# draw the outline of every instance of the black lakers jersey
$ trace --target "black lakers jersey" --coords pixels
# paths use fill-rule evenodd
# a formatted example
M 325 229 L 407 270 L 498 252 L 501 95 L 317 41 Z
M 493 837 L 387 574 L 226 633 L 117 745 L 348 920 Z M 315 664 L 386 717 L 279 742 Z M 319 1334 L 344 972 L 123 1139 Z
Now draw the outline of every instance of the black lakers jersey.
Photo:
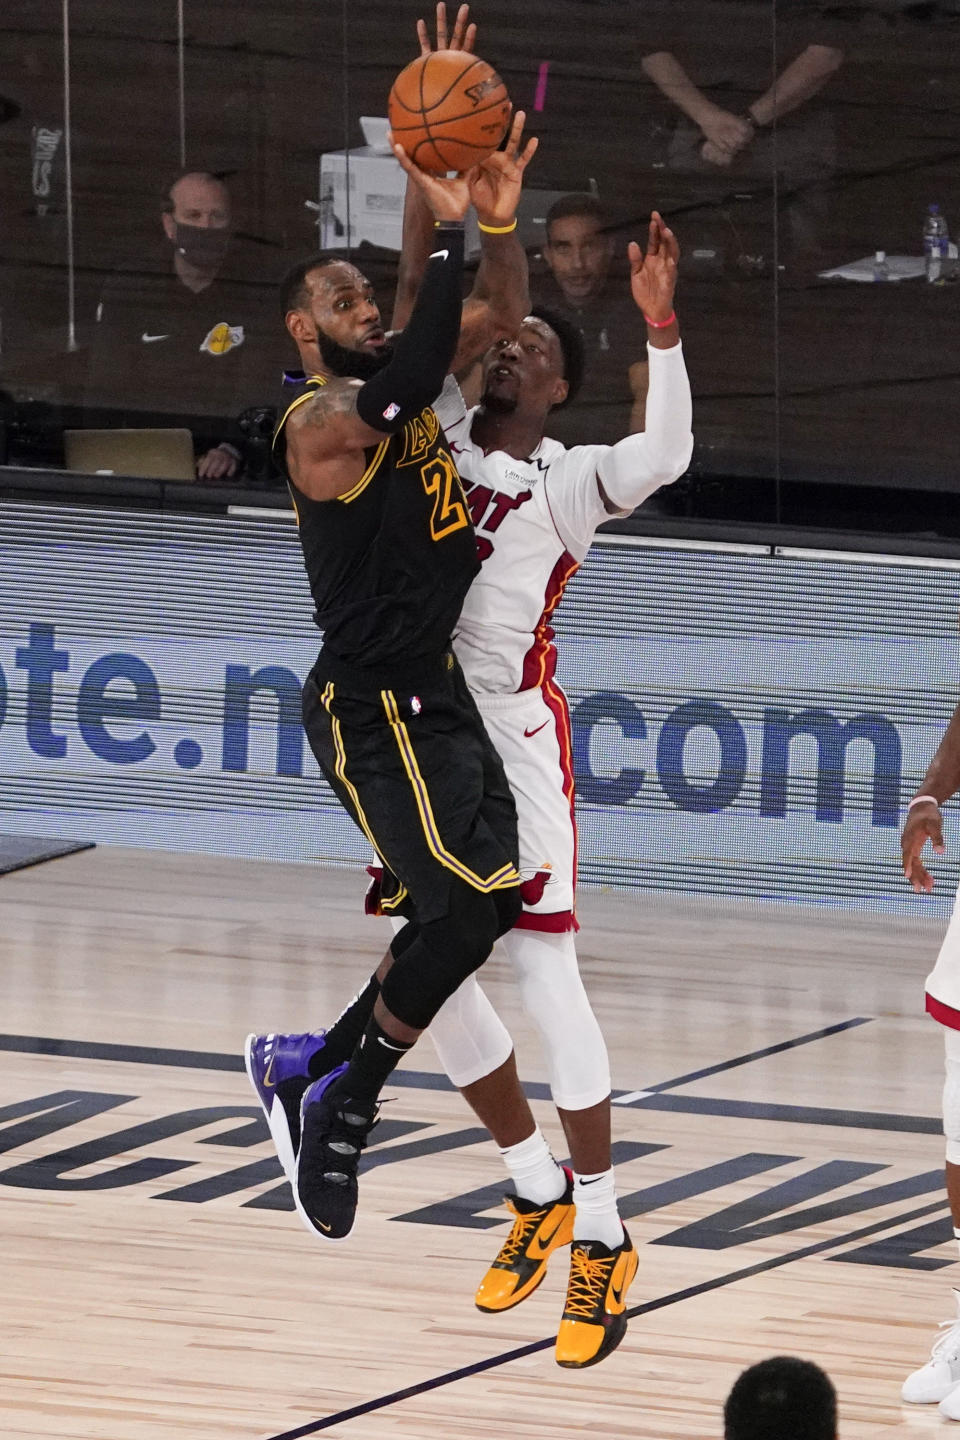
M 446 649 L 468 589 L 479 567 L 469 508 L 438 417 L 430 406 L 398 433 L 365 450 L 364 473 L 349 491 L 330 501 L 315 501 L 303 494 L 286 474 L 297 514 L 306 569 L 316 610 L 315 621 L 324 633 L 324 653 L 368 673 L 372 680 L 439 657 Z M 327 382 L 320 376 L 290 375 L 274 441 L 275 454 L 285 473 L 285 425 L 291 413 Z

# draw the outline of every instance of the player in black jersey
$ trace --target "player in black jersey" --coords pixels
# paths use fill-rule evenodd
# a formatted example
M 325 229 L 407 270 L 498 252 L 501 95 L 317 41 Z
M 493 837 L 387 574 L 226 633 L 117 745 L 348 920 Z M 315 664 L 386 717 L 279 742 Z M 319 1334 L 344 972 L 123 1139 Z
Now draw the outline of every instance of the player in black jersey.
M 386 1077 L 464 978 L 481 965 L 520 912 L 516 812 L 503 772 L 450 648 L 450 635 L 478 563 L 469 509 L 434 406 L 448 373 L 467 364 L 498 336 L 513 333 L 526 307 L 525 258 L 512 230 L 522 174 L 537 145 L 532 140 L 520 151 L 524 116 L 518 113 L 505 150 L 467 174 L 443 180 L 415 169 L 398 146 L 394 151 L 435 216 L 435 244 L 408 325 L 392 344 L 385 335 L 370 284 L 344 260 L 319 256 L 296 268 L 284 286 L 285 321 L 303 362 L 278 425 L 274 449 L 288 472 L 323 647 L 304 688 L 304 723 L 313 752 L 335 793 L 381 857 L 389 879 L 383 908 L 408 919 L 375 974 L 324 1041 L 316 1036 L 250 1036 L 246 1067 L 264 1105 L 303 1220 L 324 1239 L 344 1239 L 352 1229 L 357 1201 L 356 1170 Z M 484 231 L 484 255 L 461 321 L 463 218 L 472 200 Z

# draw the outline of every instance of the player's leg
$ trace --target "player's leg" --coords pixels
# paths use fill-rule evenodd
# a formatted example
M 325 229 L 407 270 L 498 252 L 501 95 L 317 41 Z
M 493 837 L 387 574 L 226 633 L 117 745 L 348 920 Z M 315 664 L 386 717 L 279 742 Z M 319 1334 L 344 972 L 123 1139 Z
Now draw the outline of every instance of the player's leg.
M 933 1343 L 929 1360 L 907 1378 L 902 1387 L 902 1398 L 909 1403 L 928 1404 L 939 1403 L 940 1412 L 948 1419 L 960 1420 L 960 1288 L 952 1289 L 952 1306 L 957 1314 L 941 1324 L 941 1332 Z M 960 1247 L 960 1031 L 944 1026 L 945 1056 L 945 1080 L 943 1094 L 943 1116 L 946 1145 L 946 1186 L 955 1237 Z
M 494 1312 L 511 1308 L 532 1293 L 544 1278 L 549 1255 L 573 1239 L 572 1177 L 555 1160 L 534 1118 L 519 1081 L 511 1038 L 474 974 L 450 997 L 435 1017 L 429 1031 L 443 1068 L 495 1140 L 517 1193 L 504 1197 L 513 1218 L 512 1229 L 475 1293 L 475 1302 L 482 1311 Z
M 568 1302 L 558 1339 L 557 1361 L 567 1365 L 593 1364 L 613 1349 L 625 1331 L 623 1295 L 636 1270 L 636 1253 L 619 1220 L 610 1154 L 609 1067 L 603 1039 L 579 975 L 574 942 L 575 827 L 573 822 L 569 719 L 563 694 L 553 685 L 546 696 L 539 692 L 482 703 L 483 722 L 505 764 L 518 809 L 525 914 L 501 944 L 516 968 L 524 1004 L 539 1031 L 548 1063 L 552 1088 L 580 1184 L 566 1171 L 562 1177 L 581 1200 L 575 1223 Z M 566 1211 L 563 1234 L 569 1234 L 569 1188 L 561 1193 L 557 1166 L 529 1110 L 524 1108 L 506 1033 L 476 983 L 440 1013 L 430 1030 L 445 1068 L 498 1142 L 521 1201 L 534 1194 L 544 1212 L 543 1232 L 558 1233 L 548 1212 L 551 1198 Z M 506 1308 L 532 1291 L 530 1258 L 545 1266 L 547 1256 L 536 1228 L 528 1227 L 524 1246 L 517 1222 L 477 1294 L 482 1308 Z M 495 1057 L 498 1026 L 503 1038 L 500 1066 L 474 1071 L 460 1061 L 477 1045 L 477 1036 L 489 1033 L 491 1053 Z M 481 1304 L 487 1288 L 494 1303 Z M 512 1282 L 501 1272 L 512 1267 Z
M 413 938 L 414 930 L 407 924 L 408 936 L 403 940 L 398 935 L 375 971 L 329 1027 L 309 1032 L 291 1033 L 274 1032 L 248 1035 L 244 1049 L 245 1068 L 265 1115 L 286 1178 L 292 1182 L 300 1143 L 300 1111 L 303 1096 L 310 1084 L 349 1060 L 372 1015 L 382 981 L 394 957 L 394 952 Z
M 946 1156 L 946 1185 L 955 1236 L 960 1244 L 960 899 L 959 895 L 933 970 L 925 980 L 926 1010 L 941 1024 L 945 1047 L 945 1078 L 942 1101 Z M 960 1289 L 954 1288 L 951 1299 L 957 1318 L 941 1323 L 941 1333 L 934 1342 L 928 1362 L 908 1377 L 902 1387 L 902 1399 L 912 1403 L 940 1403 L 941 1411 L 947 1418 L 960 1419 Z
M 348 1061 L 317 1080 L 305 1092 L 301 1107 L 302 1132 L 294 1185 L 297 1208 L 306 1224 L 327 1238 L 345 1238 L 351 1230 L 356 1207 L 356 1165 L 376 1116 L 378 1096 L 386 1079 L 452 992 L 485 960 L 497 936 L 512 925 L 518 913 L 515 811 L 505 817 L 500 833 L 494 833 L 481 814 L 485 737 L 474 709 L 463 703 L 453 674 L 444 686 L 412 703 L 384 690 L 375 702 L 337 696 L 333 685 L 326 688 L 308 734 L 323 771 L 410 898 L 416 918 L 391 945 L 392 962 L 383 974 L 370 1018 Z
M 524 1006 L 538 1030 L 548 1066 L 552 1092 L 570 1149 L 574 1177 L 573 1198 L 576 1207 L 567 1300 L 558 1333 L 556 1357 L 560 1364 L 578 1368 L 595 1363 L 616 1348 L 626 1331 L 625 1294 L 637 1270 L 637 1254 L 620 1220 L 610 1150 L 610 1075 L 606 1046 L 579 974 L 575 946 L 576 833 L 570 716 L 564 693 L 552 680 L 530 698 L 540 708 L 522 721 L 508 710 L 486 718 L 505 763 L 518 808 L 522 871 L 528 860 L 549 876 L 540 896 L 525 893 L 524 915 L 503 946 L 517 974 Z
M 307 1225 L 328 1239 L 344 1239 L 352 1230 L 357 1201 L 356 1166 L 378 1112 L 378 1097 L 389 1076 L 429 1024 L 451 990 L 486 960 L 503 925 L 512 923 L 520 904 L 508 905 L 506 896 L 491 897 L 453 876 L 446 913 L 422 922 L 414 939 L 393 962 L 383 980 L 371 1016 L 349 1060 L 309 1086 L 301 1101 L 301 1143 L 296 1164 L 294 1194 L 297 1209 Z
M 576 1208 L 567 1299 L 558 1335 L 556 1357 L 561 1365 L 577 1368 L 596 1363 L 616 1348 L 626 1331 L 624 1296 L 637 1270 L 637 1254 L 620 1219 L 610 1147 L 610 1074 L 605 1042 L 580 978 L 573 932 L 549 933 L 517 928 L 504 938 L 503 946 L 516 971 L 524 1006 L 539 1032 L 550 1075 L 551 1089 L 570 1149 L 573 1171 L 572 1197 Z

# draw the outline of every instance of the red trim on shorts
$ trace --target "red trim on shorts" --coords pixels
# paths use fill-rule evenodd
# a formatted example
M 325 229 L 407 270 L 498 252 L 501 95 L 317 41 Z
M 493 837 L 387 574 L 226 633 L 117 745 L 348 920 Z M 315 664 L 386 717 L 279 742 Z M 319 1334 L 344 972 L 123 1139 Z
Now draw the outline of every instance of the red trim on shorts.
M 558 912 L 534 913 L 524 910 L 512 928 L 545 933 L 563 933 L 580 930 L 579 924 L 573 911 L 568 910 Z
M 563 790 L 568 802 L 573 839 L 573 864 L 572 885 L 575 898 L 577 879 L 578 835 L 575 812 L 575 785 L 571 721 L 568 703 L 562 688 L 551 678 L 542 686 L 541 693 L 545 704 L 554 717 L 555 729 L 560 752 L 560 763 L 563 780 Z M 574 928 L 579 929 L 574 910 Z
M 553 646 L 554 632 L 548 622 L 563 595 L 565 587 L 579 567 L 579 562 L 565 549 L 551 572 L 545 591 L 544 608 L 535 628 L 533 643 L 523 659 L 521 683 L 518 688 L 522 691 L 543 686 L 553 678 L 556 662 L 556 652 Z
M 948 1006 L 927 993 L 925 997 L 925 1009 L 938 1022 L 951 1029 L 960 1030 L 960 1011 Z

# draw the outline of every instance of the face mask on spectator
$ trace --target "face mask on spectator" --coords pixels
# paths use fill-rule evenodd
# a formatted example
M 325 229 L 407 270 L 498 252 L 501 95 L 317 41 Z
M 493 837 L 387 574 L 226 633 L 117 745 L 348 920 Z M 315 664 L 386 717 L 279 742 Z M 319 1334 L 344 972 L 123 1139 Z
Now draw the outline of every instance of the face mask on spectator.
M 176 222 L 175 247 L 188 263 L 201 270 L 217 270 L 224 259 L 230 243 L 230 232 L 227 228 L 202 227 Z

